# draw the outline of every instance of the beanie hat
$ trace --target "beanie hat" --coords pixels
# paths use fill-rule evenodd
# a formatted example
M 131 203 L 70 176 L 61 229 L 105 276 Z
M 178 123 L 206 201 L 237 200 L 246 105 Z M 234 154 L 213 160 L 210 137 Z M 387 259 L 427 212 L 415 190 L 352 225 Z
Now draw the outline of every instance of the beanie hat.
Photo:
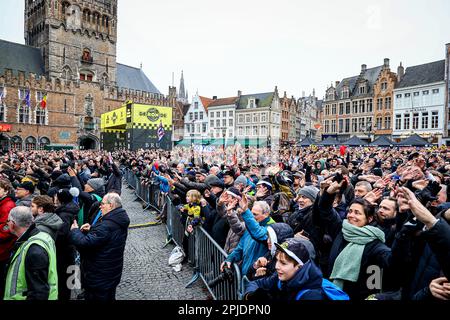
M 239 199 L 240 200 L 242 199 L 242 195 L 240 191 L 236 188 L 235 187 L 231 187 L 225 192 L 228 194 L 234 197 Z
M 242 185 L 247 186 L 247 178 L 245 176 L 241 175 L 238 177 L 237 177 L 234 183 L 234 185 L 244 184 Z
M 306 186 L 302 188 L 301 188 L 298 193 L 299 196 L 302 195 L 314 202 L 319 192 L 319 190 L 313 186 Z
M 55 180 L 54 184 L 60 188 L 67 188 L 67 189 L 71 187 L 71 179 L 69 175 L 67 174 L 62 174 Z
M 101 178 L 92 178 L 94 179 L 89 179 L 87 182 L 87 184 L 93 188 L 94 190 L 98 190 L 102 188 L 105 184 L 103 179 Z
M 64 188 L 66 189 L 62 189 L 58 190 L 57 195 L 58 200 L 62 203 L 68 203 L 72 201 L 75 196 L 76 198 L 79 194 L 79 192 L 78 188 L 74 188 L 68 189 Z
M 215 187 L 213 186 L 217 187 L 224 188 L 224 184 L 223 181 L 216 176 L 214 175 L 208 175 L 205 179 L 204 183 L 206 184 L 208 188 Z

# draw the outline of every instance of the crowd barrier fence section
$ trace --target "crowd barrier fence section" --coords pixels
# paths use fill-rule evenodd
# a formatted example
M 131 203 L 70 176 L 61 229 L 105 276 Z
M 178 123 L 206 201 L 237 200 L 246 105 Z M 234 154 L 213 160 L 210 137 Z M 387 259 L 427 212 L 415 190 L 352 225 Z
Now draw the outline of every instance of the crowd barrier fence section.
M 125 177 L 126 182 L 130 187 L 135 189 L 135 193 L 138 198 L 143 201 L 147 208 L 151 207 L 166 216 L 166 228 L 168 236 L 165 245 L 173 241 L 175 245 L 184 248 L 183 241 L 187 241 L 187 256 L 189 264 L 193 267 L 194 271 L 193 277 L 186 286 L 187 289 L 199 279 L 203 281 L 212 296 L 216 300 L 240 300 L 242 296 L 242 279 L 239 267 L 235 264 L 232 265 L 231 270 L 220 272 L 220 265 L 226 259 L 227 254 L 207 232 L 201 227 L 194 228 L 194 232 L 187 236 L 185 233 L 185 227 L 182 222 L 182 214 L 179 210 L 173 203 L 168 195 L 160 192 L 159 183 L 152 182 L 148 183 L 144 183 L 130 170 L 126 170 Z

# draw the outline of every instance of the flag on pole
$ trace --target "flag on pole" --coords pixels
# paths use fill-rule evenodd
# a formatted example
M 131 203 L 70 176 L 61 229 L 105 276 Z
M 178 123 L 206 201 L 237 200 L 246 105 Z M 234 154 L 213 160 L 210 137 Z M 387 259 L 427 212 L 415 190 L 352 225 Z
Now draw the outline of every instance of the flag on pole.
M 165 131 L 163 127 L 162 121 L 161 120 L 159 127 L 157 131 L 158 138 L 158 142 L 160 142 L 163 138 L 165 134 Z
M 30 90 L 27 90 L 26 95 L 23 101 L 23 103 L 24 101 L 29 108 L 31 105 L 30 94 Z
M 42 99 L 40 103 L 42 109 L 45 109 L 46 108 L 47 100 L 47 94 L 45 94 Z

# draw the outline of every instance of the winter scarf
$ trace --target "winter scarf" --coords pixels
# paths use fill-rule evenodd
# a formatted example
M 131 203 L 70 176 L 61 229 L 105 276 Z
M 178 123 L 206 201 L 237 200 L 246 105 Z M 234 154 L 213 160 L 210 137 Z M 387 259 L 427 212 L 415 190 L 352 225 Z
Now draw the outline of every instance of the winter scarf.
M 349 242 L 345 248 L 341 252 L 336 259 L 333 268 L 332 273 L 330 277 L 336 285 L 343 289 L 343 281 L 357 282 L 360 271 L 363 252 L 366 244 L 378 239 L 384 243 L 385 241 L 385 236 L 383 231 L 376 227 L 371 226 L 357 227 L 349 223 L 346 218 L 343 222 L 343 228 L 342 230 L 344 239 Z

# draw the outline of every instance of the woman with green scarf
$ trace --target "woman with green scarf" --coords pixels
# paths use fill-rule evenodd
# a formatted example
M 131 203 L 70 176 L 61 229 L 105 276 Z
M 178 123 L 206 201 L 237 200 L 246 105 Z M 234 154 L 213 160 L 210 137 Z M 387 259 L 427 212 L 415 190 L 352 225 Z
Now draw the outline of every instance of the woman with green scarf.
M 385 237 L 383 231 L 374 225 L 375 210 L 365 199 L 355 199 L 348 208 L 347 217 L 343 222 L 338 215 L 334 212 L 332 207 L 335 196 L 341 188 L 343 183 L 332 182 L 323 192 L 319 202 L 320 221 L 328 230 L 333 242 L 328 262 L 328 272 L 329 278 L 349 295 L 351 300 L 362 300 L 375 293 L 379 293 L 379 285 L 382 284 L 382 279 L 377 279 L 376 272 L 391 267 L 391 249 L 385 245 Z M 381 278 L 381 271 L 378 278 Z

